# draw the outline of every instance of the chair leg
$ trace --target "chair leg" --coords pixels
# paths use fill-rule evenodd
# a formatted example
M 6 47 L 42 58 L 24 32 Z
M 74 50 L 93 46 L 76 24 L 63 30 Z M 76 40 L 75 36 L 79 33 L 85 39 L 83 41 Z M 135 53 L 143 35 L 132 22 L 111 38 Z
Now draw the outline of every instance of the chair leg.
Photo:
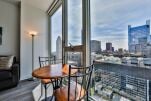
M 48 85 L 44 84 L 45 92 L 45 101 L 47 101 L 47 86 Z
M 88 93 L 87 91 L 87 99 L 86 97 L 87 101 L 88 101 L 88 96 L 89 98 Z
M 40 101 L 41 98 L 43 94 L 43 85 L 41 83 L 41 94 L 38 100 L 39 101 Z
M 53 101 L 53 94 L 50 100 L 51 101 Z

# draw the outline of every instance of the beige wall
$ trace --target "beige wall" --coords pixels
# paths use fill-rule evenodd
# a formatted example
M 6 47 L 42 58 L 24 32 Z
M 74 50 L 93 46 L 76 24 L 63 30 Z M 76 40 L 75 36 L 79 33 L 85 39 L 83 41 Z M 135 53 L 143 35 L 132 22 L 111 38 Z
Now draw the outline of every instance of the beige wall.
M 21 80 L 26 79 L 30 77 L 31 77 L 32 67 L 32 43 L 31 36 L 27 33 L 30 31 L 35 31 L 39 33 L 37 34 L 39 35 L 35 36 L 34 45 L 34 68 L 38 68 L 39 67 L 38 56 L 47 56 L 48 54 L 48 15 L 43 11 L 28 4 L 27 3 L 28 0 L 22 0 L 21 5 L 21 33 L 20 48 L 20 52 L 21 70 Z
M 2 1 L 0 1 L 0 27 L 3 27 L 2 43 L 2 45 L 0 45 L 0 55 L 13 55 L 17 56 L 18 60 L 19 58 L 19 43 L 20 39 L 19 26 L 20 17 L 19 19 L 19 7 L 17 5 L 9 3 Z

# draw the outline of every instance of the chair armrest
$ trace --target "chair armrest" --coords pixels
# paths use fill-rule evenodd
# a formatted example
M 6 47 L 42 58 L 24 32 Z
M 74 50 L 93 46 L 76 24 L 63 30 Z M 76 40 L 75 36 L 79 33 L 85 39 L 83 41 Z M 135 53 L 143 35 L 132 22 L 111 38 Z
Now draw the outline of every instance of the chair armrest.
M 19 64 L 13 64 L 11 68 L 12 70 L 13 81 L 16 83 L 18 83 L 20 78 L 20 69 Z

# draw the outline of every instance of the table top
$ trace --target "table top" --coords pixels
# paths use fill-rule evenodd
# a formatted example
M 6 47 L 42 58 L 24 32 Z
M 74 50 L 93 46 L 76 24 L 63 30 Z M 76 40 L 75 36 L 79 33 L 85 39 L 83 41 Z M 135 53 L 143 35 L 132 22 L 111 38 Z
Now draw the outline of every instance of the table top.
M 54 79 L 64 77 L 69 75 L 68 71 L 69 73 L 69 65 L 67 64 L 50 64 L 52 65 L 45 66 L 37 69 L 32 72 L 32 76 L 40 79 Z M 72 72 L 71 73 L 73 74 L 77 72 L 78 71 L 74 69 L 70 71 Z

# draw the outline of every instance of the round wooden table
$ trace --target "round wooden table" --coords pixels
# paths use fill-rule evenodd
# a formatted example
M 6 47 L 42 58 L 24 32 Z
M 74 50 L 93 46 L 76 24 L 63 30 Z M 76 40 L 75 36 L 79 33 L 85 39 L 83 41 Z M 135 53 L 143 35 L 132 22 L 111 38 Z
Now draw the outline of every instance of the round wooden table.
M 46 66 L 36 69 L 32 72 L 32 76 L 39 79 L 48 79 L 52 81 L 53 90 L 57 89 L 58 88 L 62 85 L 62 78 L 63 78 L 69 75 L 69 65 L 67 64 L 52 64 L 47 66 Z M 75 70 L 74 68 L 72 71 L 71 69 L 71 74 L 73 74 L 77 72 L 76 68 Z M 48 99 L 44 99 L 44 101 L 46 100 Z
M 58 88 L 62 85 L 62 78 L 63 78 L 69 75 L 69 65 L 67 64 L 50 64 L 52 65 L 45 66 L 37 69 L 32 72 L 32 76 L 40 79 L 47 79 L 51 80 L 53 87 L 54 90 Z M 73 74 L 77 72 L 77 70 L 75 69 L 71 69 L 71 74 Z
M 55 79 L 65 77 L 69 75 L 69 65 L 67 64 L 53 64 L 51 65 L 45 66 L 37 69 L 32 72 L 32 76 L 40 79 Z M 73 74 L 77 72 L 77 70 L 73 69 L 75 70 L 71 70 L 71 74 Z

